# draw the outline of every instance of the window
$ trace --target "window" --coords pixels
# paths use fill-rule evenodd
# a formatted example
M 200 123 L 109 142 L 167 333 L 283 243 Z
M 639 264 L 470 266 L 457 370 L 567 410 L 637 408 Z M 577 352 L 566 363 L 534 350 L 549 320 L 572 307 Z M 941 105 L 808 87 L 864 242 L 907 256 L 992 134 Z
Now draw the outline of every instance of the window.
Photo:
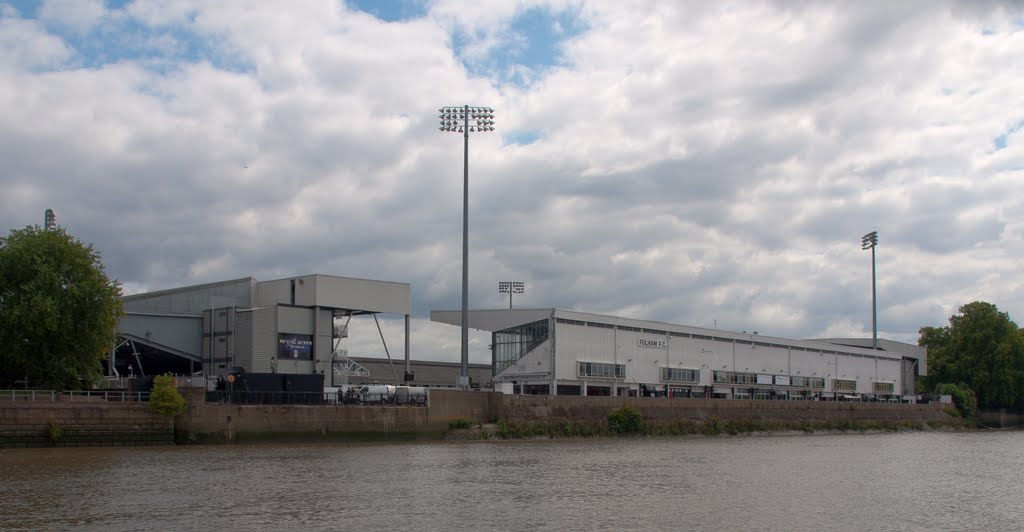
M 625 364 L 620 364 L 589 362 L 578 362 L 578 377 L 613 378 L 621 379 L 625 378 Z
M 558 323 L 575 325 L 583 326 L 586 325 L 586 322 L 578 320 L 559 318 L 555 319 Z
M 604 323 L 596 322 L 587 322 L 587 325 L 591 327 L 613 329 L 614 327 L 613 325 Z
M 833 390 L 839 392 L 856 392 L 856 380 L 833 379 L 832 382 Z
M 662 381 L 671 382 L 681 382 L 698 383 L 700 379 L 700 371 L 696 369 L 677 368 L 661 367 L 661 377 Z
M 739 384 L 756 384 L 756 374 L 752 373 L 733 372 L 725 371 L 715 371 L 713 375 L 714 381 L 716 383 Z
M 873 382 L 873 391 L 875 394 L 890 395 L 894 394 L 894 383 L 888 382 Z
M 821 390 L 824 389 L 824 378 L 808 377 L 792 376 L 790 380 L 791 386 L 795 387 Z
M 641 330 L 640 328 L 627 326 L 621 326 L 621 325 L 617 327 L 619 330 L 626 331 L 640 332 Z
M 492 374 L 496 375 L 513 364 L 528 352 L 548 338 L 548 321 L 545 319 L 499 331 L 492 334 L 493 363 Z

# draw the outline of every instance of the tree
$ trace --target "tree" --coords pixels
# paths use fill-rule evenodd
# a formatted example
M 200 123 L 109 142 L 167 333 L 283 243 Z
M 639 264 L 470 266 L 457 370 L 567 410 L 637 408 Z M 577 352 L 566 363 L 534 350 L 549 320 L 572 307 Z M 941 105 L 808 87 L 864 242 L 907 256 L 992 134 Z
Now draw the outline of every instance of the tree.
M 1024 334 L 1005 312 L 1000 312 L 995 305 L 985 302 L 973 302 L 959 307 L 959 314 L 950 318 L 948 327 L 921 327 L 919 344 L 929 349 L 929 383 L 933 386 L 943 383 L 964 384 L 976 393 L 979 406 L 986 408 L 997 408 L 1014 406 L 1022 397 L 1024 378 Z
M 70 235 L 62 227 L 46 230 L 36 225 L 13 231 L 5 238 L 0 238 L 0 381 L 11 382 L 26 378 L 31 385 L 56 389 L 77 389 L 90 386 L 101 377 L 101 364 L 116 339 L 118 317 L 123 313 L 120 284 L 106 276 L 98 253 Z
M 184 412 L 187 404 L 185 400 L 175 386 L 175 377 L 169 374 L 161 375 L 155 377 L 152 391 L 150 395 L 148 407 L 152 412 L 173 417 Z

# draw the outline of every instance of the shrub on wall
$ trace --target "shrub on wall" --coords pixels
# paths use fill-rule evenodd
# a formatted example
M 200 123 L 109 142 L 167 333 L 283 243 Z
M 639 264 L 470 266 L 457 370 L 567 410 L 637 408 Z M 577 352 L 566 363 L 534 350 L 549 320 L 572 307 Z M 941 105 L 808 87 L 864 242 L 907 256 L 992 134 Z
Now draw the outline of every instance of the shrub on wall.
M 614 409 L 608 416 L 608 421 L 609 427 L 614 433 L 625 434 L 639 433 L 643 430 L 644 420 L 642 413 L 636 408 L 628 405 Z
M 946 383 L 935 386 L 935 394 L 940 395 L 948 395 L 952 396 L 953 403 L 960 415 L 965 418 L 972 418 L 975 414 L 977 410 L 977 400 L 973 391 L 965 385 L 960 385 Z
M 58 443 L 62 437 L 63 433 L 61 428 L 57 422 L 51 419 L 48 423 L 48 428 L 47 435 L 51 445 L 56 445 L 57 441 Z
M 154 377 L 154 383 L 148 406 L 149 410 L 157 413 L 174 417 L 184 412 L 187 403 L 178 391 L 175 385 L 175 377 L 169 374 Z

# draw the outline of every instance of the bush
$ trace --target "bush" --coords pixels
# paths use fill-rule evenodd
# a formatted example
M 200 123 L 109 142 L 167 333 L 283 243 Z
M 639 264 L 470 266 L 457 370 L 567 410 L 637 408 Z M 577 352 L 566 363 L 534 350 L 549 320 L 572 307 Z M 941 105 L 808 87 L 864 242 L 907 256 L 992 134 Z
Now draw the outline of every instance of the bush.
M 962 417 L 967 418 L 973 418 L 977 411 L 977 400 L 973 391 L 965 385 L 959 385 L 947 383 L 943 383 L 936 386 L 934 393 L 938 395 L 948 395 L 952 396 L 954 405 Z
M 613 433 L 622 434 L 629 434 L 638 433 L 643 430 L 644 422 L 644 418 L 641 412 L 637 408 L 630 406 L 623 406 L 613 410 L 608 416 L 608 421 L 609 427 Z
M 716 436 L 722 434 L 725 429 L 725 427 L 720 418 L 716 416 L 711 416 L 705 420 L 701 429 L 702 433 L 707 436 Z
M 461 417 L 457 418 L 449 423 L 449 429 L 453 430 L 460 429 L 468 429 L 472 428 L 475 424 L 474 420 L 467 418 Z
M 173 417 L 178 415 L 185 411 L 187 404 L 175 386 L 175 377 L 169 374 L 155 376 L 152 391 L 150 395 L 149 404 L 149 410 L 156 413 Z
M 48 423 L 48 432 L 47 436 L 52 446 L 59 442 L 63 434 L 60 426 L 56 421 L 50 420 Z

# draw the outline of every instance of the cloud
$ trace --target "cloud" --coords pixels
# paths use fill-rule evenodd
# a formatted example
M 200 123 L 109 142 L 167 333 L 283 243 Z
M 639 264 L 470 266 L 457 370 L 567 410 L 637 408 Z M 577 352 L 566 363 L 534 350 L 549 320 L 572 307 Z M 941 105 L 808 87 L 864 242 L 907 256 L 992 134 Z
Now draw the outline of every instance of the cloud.
M 1019 9 L 1005 3 L 911 2 L 897 4 L 641 2 L 525 2 L 490 5 L 444 0 L 409 9 L 415 16 L 378 18 L 347 3 L 309 0 L 280 7 L 231 1 L 138 0 L 116 9 L 97 2 L 46 3 L 33 14 L 6 9 L 0 23 L 0 218 L 8 229 L 39 222 L 46 207 L 56 210 L 59 223 L 101 251 L 108 271 L 133 292 L 253 275 L 262 280 L 312 272 L 410 282 L 413 288 L 413 352 L 418 358 L 458 359 L 459 328 L 427 322 L 429 309 L 459 308 L 461 284 L 463 138 L 437 130 L 437 108 L 465 103 L 495 107 L 498 132 L 470 136 L 470 305 L 492 309 L 508 305 L 495 285 L 504 279 L 527 282 L 516 307 L 558 307 L 789 337 L 870 335 L 870 256 L 858 247 L 861 234 L 878 230 L 879 334 L 914 342 L 918 327 L 943 323 L 957 305 L 985 298 L 1021 320 L 1024 159 L 1019 126 L 1024 119 L 1024 40 Z M 372 323 L 347 341 L 351 354 L 383 354 Z M 474 333 L 473 360 L 488 361 L 487 335 Z M 381 322 L 390 343 L 401 337 L 401 319 Z

